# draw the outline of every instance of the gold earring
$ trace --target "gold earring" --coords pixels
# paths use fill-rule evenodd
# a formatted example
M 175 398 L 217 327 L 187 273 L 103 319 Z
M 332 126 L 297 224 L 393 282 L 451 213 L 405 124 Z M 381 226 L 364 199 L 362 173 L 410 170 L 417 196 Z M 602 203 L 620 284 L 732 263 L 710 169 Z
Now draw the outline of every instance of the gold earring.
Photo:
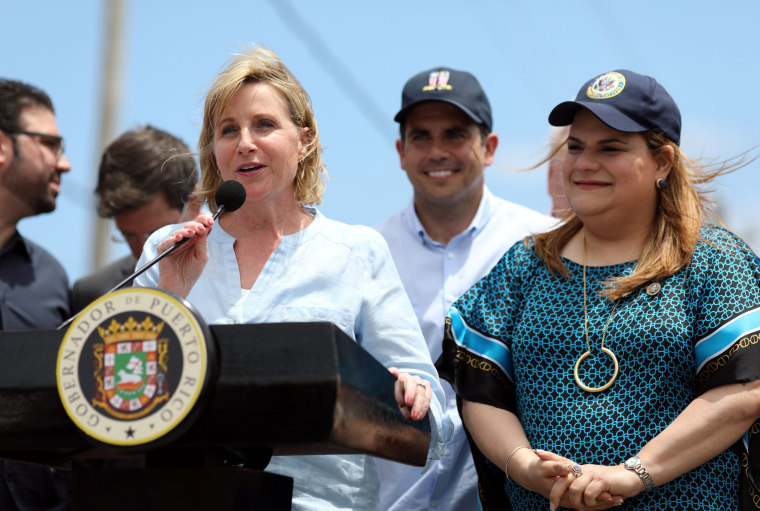
M 658 178 L 655 183 L 657 189 L 661 189 L 665 188 L 666 184 L 666 180 L 663 178 Z

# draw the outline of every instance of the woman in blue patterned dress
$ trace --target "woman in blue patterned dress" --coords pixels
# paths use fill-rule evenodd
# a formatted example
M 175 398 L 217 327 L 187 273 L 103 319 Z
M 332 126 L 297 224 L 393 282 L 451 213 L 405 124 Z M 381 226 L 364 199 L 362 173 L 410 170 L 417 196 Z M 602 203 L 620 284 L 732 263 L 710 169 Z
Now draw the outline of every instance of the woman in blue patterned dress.
M 744 158 L 710 170 L 687 160 L 679 149 L 681 120 L 677 105 L 656 80 L 623 69 L 589 80 L 574 100 L 558 104 L 548 118 L 553 126 L 571 125 L 561 174 L 571 211 L 562 226 L 514 245 L 492 271 L 454 304 L 447 319 L 444 353 L 438 363 L 440 374 L 452 383 L 460 398 L 460 411 L 474 444 L 484 506 L 488 509 L 536 510 L 561 507 L 576 509 L 716 510 L 760 509 L 760 494 L 752 475 L 760 475 L 758 457 L 760 421 L 760 267 L 757 257 L 743 241 L 723 228 L 709 224 L 709 207 L 696 186 L 743 164 Z

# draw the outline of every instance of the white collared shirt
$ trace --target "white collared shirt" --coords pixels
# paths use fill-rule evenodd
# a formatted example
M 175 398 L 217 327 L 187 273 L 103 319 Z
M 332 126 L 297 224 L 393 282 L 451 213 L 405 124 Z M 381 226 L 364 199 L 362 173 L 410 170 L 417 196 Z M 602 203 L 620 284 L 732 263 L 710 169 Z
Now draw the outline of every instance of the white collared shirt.
M 441 355 L 445 316 L 453 302 L 490 271 L 509 247 L 529 234 L 544 231 L 558 224 L 554 218 L 493 196 L 488 189 L 484 189 L 483 197 L 474 218 L 468 228 L 444 245 L 433 240 L 428 236 L 415 211 L 413 201 L 406 207 L 375 227 L 385 237 L 406 290 L 418 319 L 433 361 Z M 436 460 L 424 471 L 419 468 L 377 459 L 381 482 L 381 505 L 384 510 L 433 510 L 437 509 L 470 511 L 477 508 L 477 477 L 456 405 L 456 395 L 447 381 L 441 381 L 446 395 L 446 411 L 454 426 L 454 436 L 440 460 Z

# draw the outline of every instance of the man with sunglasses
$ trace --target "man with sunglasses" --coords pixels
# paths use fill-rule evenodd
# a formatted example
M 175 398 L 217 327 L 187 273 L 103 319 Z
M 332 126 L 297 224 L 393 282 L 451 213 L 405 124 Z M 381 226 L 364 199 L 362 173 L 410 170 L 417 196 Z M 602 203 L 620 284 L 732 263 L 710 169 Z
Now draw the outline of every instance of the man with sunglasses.
M 195 218 L 200 213 L 200 204 L 190 198 L 198 183 L 198 171 L 191 151 L 183 141 L 170 133 L 148 125 L 124 133 L 109 144 L 102 155 L 97 186 L 95 191 L 98 198 L 97 211 L 101 217 L 113 219 L 115 239 L 126 242 L 132 253 L 75 282 L 72 293 L 72 313 L 77 313 L 94 300 L 104 295 L 134 272 L 137 259 L 141 255 L 144 242 L 152 232 L 165 225 L 177 223 Z
M 21 219 L 55 210 L 62 174 L 71 170 L 70 162 L 64 154 L 63 139 L 58 131 L 53 105 L 48 95 L 38 88 L 16 80 L 0 79 L 0 330 L 54 329 L 69 316 L 69 299 L 68 278 L 62 266 L 51 254 L 18 233 L 17 224 Z M 12 462 L 0 462 L 0 509 L 51 510 L 70 510 L 70 484 L 62 471 Z

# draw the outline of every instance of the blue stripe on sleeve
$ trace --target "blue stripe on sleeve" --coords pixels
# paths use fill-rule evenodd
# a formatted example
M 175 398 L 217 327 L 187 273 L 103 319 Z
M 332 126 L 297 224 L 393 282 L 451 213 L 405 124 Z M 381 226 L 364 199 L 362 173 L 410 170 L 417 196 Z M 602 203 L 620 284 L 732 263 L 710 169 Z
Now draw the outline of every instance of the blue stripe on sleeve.
M 501 369 L 510 380 L 514 383 L 513 368 L 511 354 L 509 350 L 505 344 L 498 340 L 487 337 L 472 329 L 467 325 L 459 312 L 455 307 L 451 307 L 449 311 L 449 317 L 451 321 L 451 328 L 454 335 L 454 340 L 458 345 L 479 356 L 490 361 Z
M 750 450 L 749 447 L 749 432 L 747 432 L 742 436 L 742 441 L 744 448 L 745 452 L 749 455 Z M 752 471 L 752 465 L 751 462 L 747 468 L 747 473 L 750 480 L 752 484 L 756 486 L 754 475 Z
M 742 337 L 749 333 L 760 329 L 760 309 L 755 309 L 745 313 L 730 321 L 708 336 L 697 342 L 695 348 L 697 368 L 698 373 L 706 363 L 727 349 Z

